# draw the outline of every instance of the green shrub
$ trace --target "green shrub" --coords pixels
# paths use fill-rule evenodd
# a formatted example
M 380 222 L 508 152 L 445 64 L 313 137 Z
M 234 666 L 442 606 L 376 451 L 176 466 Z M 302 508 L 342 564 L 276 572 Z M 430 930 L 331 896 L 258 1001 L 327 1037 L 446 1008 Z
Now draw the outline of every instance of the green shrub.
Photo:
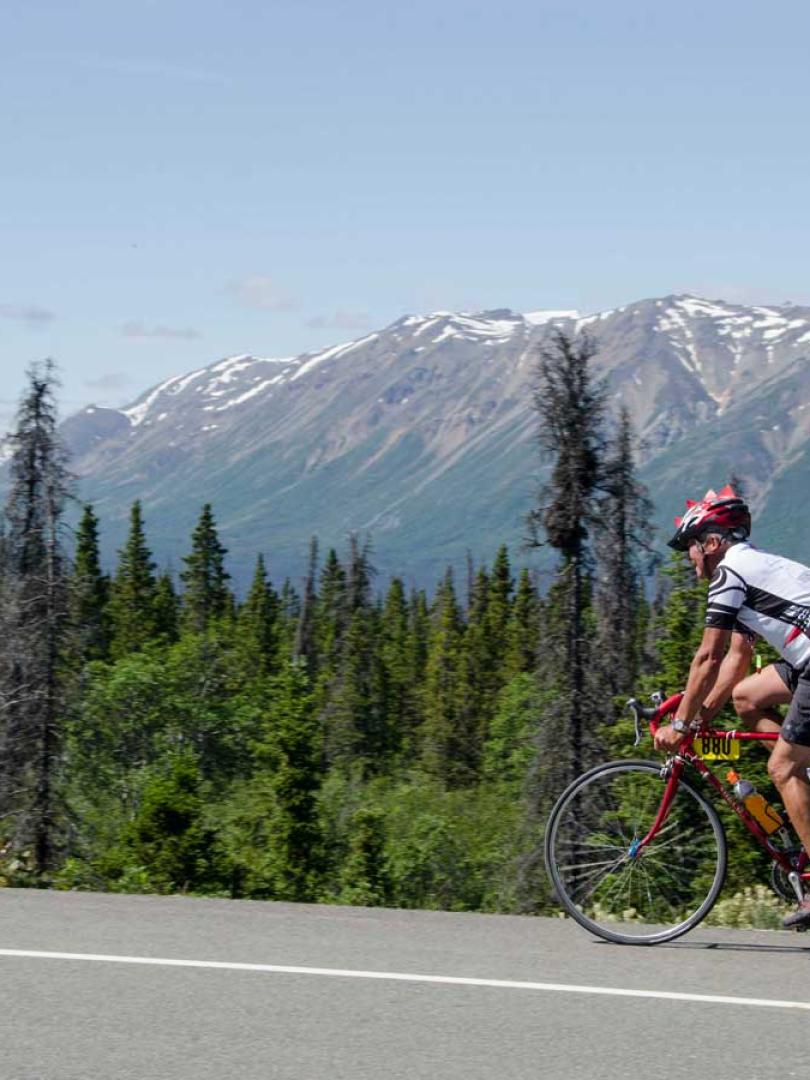
M 709 914 L 706 920 L 707 925 L 748 929 L 781 929 L 782 919 L 791 909 L 767 887 L 761 884 L 747 886 L 740 892 L 718 902 Z

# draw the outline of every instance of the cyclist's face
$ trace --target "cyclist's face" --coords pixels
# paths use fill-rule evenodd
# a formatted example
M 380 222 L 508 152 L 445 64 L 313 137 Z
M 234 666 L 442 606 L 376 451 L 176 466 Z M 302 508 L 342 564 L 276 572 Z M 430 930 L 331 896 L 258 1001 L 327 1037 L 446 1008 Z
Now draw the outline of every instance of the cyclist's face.
M 702 544 L 695 538 L 690 543 L 688 549 L 688 556 L 694 567 L 697 577 L 701 578 L 705 576 L 705 555 Z
M 717 535 L 709 534 L 701 540 L 693 539 L 690 543 L 688 550 L 688 556 L 694 567 L 698 579 L 710 579 L 718 563 L 722 557 L 721 543 Z

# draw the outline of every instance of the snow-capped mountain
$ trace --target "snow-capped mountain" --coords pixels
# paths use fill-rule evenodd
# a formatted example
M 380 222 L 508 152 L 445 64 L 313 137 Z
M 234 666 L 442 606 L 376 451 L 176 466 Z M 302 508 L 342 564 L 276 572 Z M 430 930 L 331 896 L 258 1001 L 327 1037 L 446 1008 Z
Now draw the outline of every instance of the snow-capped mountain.
M 427 581 L 448 562 L 463 560 L 466 549 L 488 559 L 499 542 L 521 543 L 524 516 L 542 471 L 532 444 L 536 426 L 530 396 L 536 357 L 555 329 L 590 334 L 598 348 L 595 364 L 607 380 L 612 401 L 628 404 L 645 447 L 643 462 L 662 519 L 670 519 L 685 495 L 734 473 L 744 476 L 758 506 L 781 505 L 779 477 L 810 465 L 810 307 L 747 307 L 683 295 L 643 301 L 587 317 L 568 311 L 449 313 L 405 316 L 379 332 L 317 352 L 286 358 L 232 357 L 162 382 L 123 410 L 89 408 L 68 419 L 63 426 L 85 497 L 95 502 L 111 546 L 120 544 L 130 501 L 141 498 L 155 552 L 162 561 L 182 554 L 202 502 L 212 500 L 237 575 L 243 580 L 258 550 L 264 550 L 276 576 L 299 573 L 308 536 L 318 534 L 324 544 L 341 544 L 350 531 L 372 531 L 380 569 Z M 782 527 L 799 539 L 795 513 Z

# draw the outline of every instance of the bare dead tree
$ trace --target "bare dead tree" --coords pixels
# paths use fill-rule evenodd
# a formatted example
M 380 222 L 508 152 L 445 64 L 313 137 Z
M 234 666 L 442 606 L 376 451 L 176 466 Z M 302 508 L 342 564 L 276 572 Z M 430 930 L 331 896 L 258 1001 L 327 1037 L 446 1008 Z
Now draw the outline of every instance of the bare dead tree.
M 67 624 L 66 562 L 62 540 L 63 510 L 71 488 L 65 455 L 56 432 L 57 416 L 54 392 L 57 381 L 54 365 L 48 361 L 29 368 L 28 386 L 19 406 L 16 429 L 11 436 L 10 486 L 5 513 L 6 527 L 3 548 L 3 573 L 0 582 L 0 786 L 0 824 L 7 848 L 18 854 L 39 879 L 55 867 L 61 819 L 59 796 L 64 686 L 60 662 Z

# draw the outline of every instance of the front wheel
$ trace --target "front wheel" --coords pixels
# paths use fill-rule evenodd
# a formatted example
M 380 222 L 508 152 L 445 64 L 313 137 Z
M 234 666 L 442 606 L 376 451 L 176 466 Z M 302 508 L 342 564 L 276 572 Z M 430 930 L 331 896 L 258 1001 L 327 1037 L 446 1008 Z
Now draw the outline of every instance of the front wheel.
M 681 777 L 666 820 L 651 843 L 640 845 L 655 821 L 667 785 L 656 762 L 629 760 L 599 765 L 573 782 L 561 795 L 548 820 L 545 845 L 546 866 L 561 906 L 584 927 L 606 940 L 626 944 L 655 944 L 673 939 L 695 927 L 713 907 L 726 877 L 727 849 L 723 827 L 714 808 Z

